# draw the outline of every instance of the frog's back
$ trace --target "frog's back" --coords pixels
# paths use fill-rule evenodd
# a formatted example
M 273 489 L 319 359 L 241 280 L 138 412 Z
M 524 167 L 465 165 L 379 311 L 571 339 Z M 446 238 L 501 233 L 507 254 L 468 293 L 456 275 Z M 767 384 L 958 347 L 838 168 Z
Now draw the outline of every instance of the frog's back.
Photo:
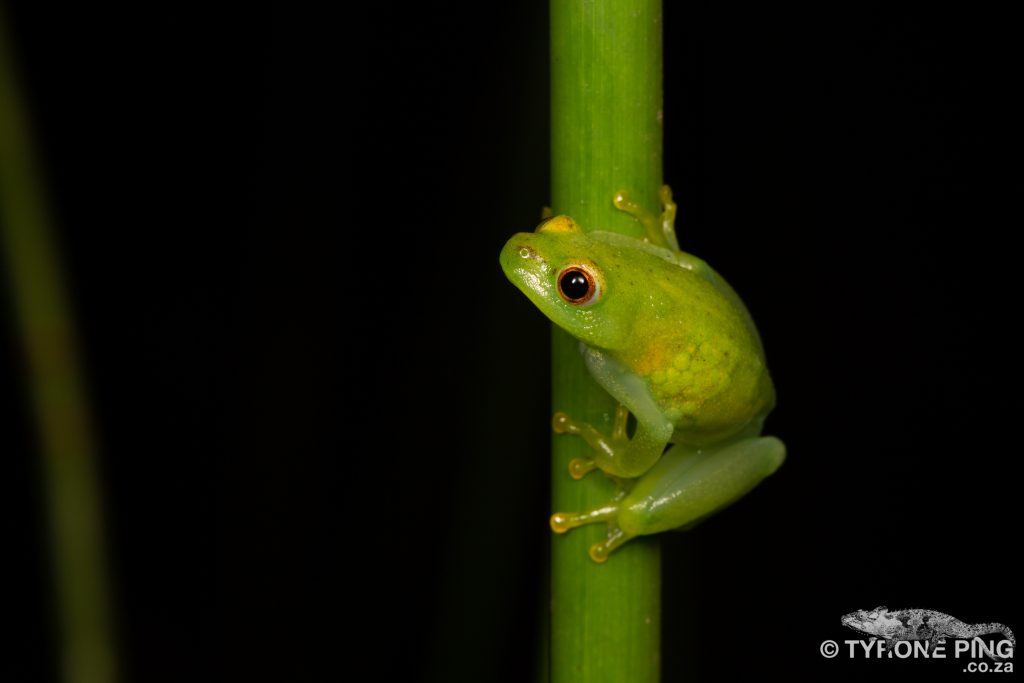
M 634 323 L 637 343 L 621 360 L 646 381 L 652 396 L 664 414 L 675 426 L 678 439 L 698 444 L 716 442 L 748 429 L 760 430 L 760 422 L 774 405 L 774 389 L 766 365 L 761 341 L 746 307 L 725 280 L 702 261 L 687 254 L 678 254 L 678 261 L 647 261 L 651 277 L 647 286 L 649 294 L 639 302 Z

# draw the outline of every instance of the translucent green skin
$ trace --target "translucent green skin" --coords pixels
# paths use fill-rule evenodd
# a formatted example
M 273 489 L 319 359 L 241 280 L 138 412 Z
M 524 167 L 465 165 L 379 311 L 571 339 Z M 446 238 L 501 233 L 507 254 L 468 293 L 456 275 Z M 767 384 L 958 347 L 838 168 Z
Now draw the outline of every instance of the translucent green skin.
M 687 525 L 738 498 L 779 466 L 785 451 L 778 439 L 758 438 L 765 417 L 774 405 L 775 396 L 759 336 L 750 315 L 731 287 L 708 265 L 696 257 L 630 237 L 604 232 L 583 233 L 568 216 L 547 220 L 533 233 L 517 233 L 504 247 L 500 259 L 505 274 L 545 315 L 581 342 L 581 351 L 594 378 L 638 420 L 635 435 L 626 439 L 624 421 L 618 433 L 606 438 L 589 426 L 556 414 L 556 430 L 582 435 L 595 449 L 594 460 L 575 464 L 577 477 L 596 466 L 622 483 L 622 491 L 611 507 L 552 518 L 556 532 L 590 521 L 609 521 L 609 551 L 630 537 Z M 559 278 L 567 268 L 583 269 L 592 277 L 594 293 L 587 302 L 572 302 L 560 293 Z M 668 443 L 677 445 L 662 457 Z

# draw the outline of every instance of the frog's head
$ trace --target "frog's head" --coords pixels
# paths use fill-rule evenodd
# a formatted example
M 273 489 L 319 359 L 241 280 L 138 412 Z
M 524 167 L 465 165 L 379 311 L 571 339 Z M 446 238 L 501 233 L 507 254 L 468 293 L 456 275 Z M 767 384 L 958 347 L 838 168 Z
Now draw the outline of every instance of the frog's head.
M 569 216 L 555 216 L 544 221 L 531 233 L 518 233 L 507 242 L 500 255 L 501 265 L 506 275 L 548 318 L 578 339 L 593 347 L 608 349 L 622 348 L 628 340 L 631 316 L 622 293 L 615 290 L 617 258 L 588 237 Z

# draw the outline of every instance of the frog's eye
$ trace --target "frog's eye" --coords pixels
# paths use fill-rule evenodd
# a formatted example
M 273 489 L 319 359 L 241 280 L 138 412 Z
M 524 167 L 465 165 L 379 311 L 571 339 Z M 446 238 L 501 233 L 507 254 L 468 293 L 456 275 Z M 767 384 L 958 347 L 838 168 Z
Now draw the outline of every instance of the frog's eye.
M 590 305 L 596 301 L 600 293 L 597 280 L 590 271 L 580 265 L 573 265 L 565 268 L 559 273 L 557 280 L 559 293 L 564 300 L 571 304 L 582 306 Z

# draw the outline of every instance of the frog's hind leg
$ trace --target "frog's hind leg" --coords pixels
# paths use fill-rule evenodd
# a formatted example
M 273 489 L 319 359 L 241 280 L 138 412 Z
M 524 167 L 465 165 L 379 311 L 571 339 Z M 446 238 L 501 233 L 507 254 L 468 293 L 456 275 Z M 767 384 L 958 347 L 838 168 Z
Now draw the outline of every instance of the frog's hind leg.
M 675 251 L 680 251 L 674 225 L 678 207 L 673 200 L 671 188 L 667 185 L 662 185 L 659 192 L 662 208 L 661 216 L 656 216 L 632 200 L 631 195 L 625 191 L 620 191 L 613 196 L 613 204 L 620 210 L 633 216 L 643 225 L 649 241 L 657 245 L 670 248 Z
M 636 535 L 624 532 L 615 522 L 620 507 L 616 504 L 610 504 L 582 513 L 554 513 L 550 519 L 550 526 L 554 532 L 561 534 L 580 526 L 604 521 L 608 522 L 608 532 L 605 540 L 592 545 L 589 550 L 589 554 L 592 560 L 598 563 L 602 563 L 606 561 L 610 553 Z

